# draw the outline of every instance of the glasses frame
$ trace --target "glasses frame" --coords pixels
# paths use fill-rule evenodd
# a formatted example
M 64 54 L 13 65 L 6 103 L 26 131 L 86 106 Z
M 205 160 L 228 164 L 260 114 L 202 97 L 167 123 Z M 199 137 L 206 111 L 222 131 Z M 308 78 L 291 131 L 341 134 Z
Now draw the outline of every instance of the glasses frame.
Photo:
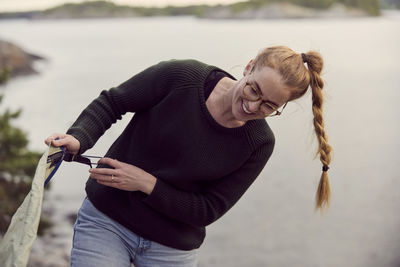
M 244 85 L 242 89 L 242 94 L 246 100 L 254 102 L 258 101 L 261 99 L 262 100 L 262 96 L 258 89 L 252 84 L 246 81 L 245 87 Z M 267 105 L 271 110 L 272 108 L 272 113 L 267 115 L 263 111 L 264 115 L 264 116 L 269 117 L 277 116 L 281 115 L 288 102 L 287 102 L 282 106 L 281 110 L 278 110 L 279 108 L 280 107 L 276 108 L 274 106 L 269 103 L 265 101 L 262 101 L 260 105 L 259 109 L 261 110 L 261 105 Z M 253 91 L 257 94 L 258 98 L 254 100 L 248 98 L 244 91 L 246 86 L 250 86 Z

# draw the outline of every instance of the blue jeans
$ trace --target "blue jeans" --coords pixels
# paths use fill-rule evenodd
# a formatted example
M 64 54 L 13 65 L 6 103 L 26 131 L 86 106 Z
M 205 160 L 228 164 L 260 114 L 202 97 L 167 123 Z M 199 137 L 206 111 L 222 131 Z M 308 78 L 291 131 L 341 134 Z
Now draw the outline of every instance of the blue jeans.
M 86 197 L 79 211 L 74 227 L 73 247 L 71 253 L 71 266 L 78 267 L 125 267 L 130 267 L 132 262 L 135 267 L 192 267 L 197 266 L 197 249 L 186 251 L 173 248 L 160 244 L 156 242 L 144 239 L 108 217 L 95 208 L 91 202 Z

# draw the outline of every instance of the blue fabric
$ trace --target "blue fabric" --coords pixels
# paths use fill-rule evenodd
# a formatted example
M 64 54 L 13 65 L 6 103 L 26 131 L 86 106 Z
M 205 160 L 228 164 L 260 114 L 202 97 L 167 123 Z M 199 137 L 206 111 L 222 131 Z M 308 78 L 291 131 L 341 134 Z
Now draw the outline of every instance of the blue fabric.
M 168 247 L 153 241 L 144 239 L 111 219 L 96 209 L 90 201 L 86 198 L 83 203 L 74 226 L 73 246 L 71 254 L 71 266 L 76 267 L 99 267 L 124 266 L 129 267 L 133 263 L 135 267 L 192 267 L 197 266 L 197 249 L 186 251 Z
M 58 148 L 50 146 L 49 149 L 49 156 L 59 150 L 61 150 L 62 154 L 62 157 L 54 166 L 52 162 L 47 162 L 47 168 L 46 173 L 44 186 L 46 186 L 51 179 L 54 175 L 58 169 L 62 162 L 66 152 L 64 147 L 60 147 Z M 58 139 L 57 137 L 56 140 Z

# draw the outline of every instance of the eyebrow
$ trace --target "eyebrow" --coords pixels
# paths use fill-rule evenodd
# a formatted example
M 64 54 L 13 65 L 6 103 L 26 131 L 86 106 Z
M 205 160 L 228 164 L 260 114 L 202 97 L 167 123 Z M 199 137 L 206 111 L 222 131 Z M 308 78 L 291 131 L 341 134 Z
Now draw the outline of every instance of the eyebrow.
M 256 82 L 258 81 L 254 81 L 254 82 L 256 86 L 258 91 L 260 92 L 261 96 L 263 96 L 263 94 L 258 83 Z M 277 107 L 279 107 L 279 105 L 270 100 L 265 100 L 265 101 L 270 103 Z

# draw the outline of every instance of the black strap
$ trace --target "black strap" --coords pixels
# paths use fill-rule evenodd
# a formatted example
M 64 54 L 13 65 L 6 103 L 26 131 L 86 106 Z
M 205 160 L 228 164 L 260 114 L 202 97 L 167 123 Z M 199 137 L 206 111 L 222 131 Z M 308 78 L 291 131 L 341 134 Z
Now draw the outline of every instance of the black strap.
M 102 157 L 88 156 L 80 155 L 76 155 L 69 153 L 65 153 L 64 160 L 68 162 L 72 162 L 73 161 L 81 163 L 88 165 L 92 168 L 92 164 L 98 164 L 96 163 L 92 163 L 89 158 L 89 157 L 96 158 L 100 158 Z

